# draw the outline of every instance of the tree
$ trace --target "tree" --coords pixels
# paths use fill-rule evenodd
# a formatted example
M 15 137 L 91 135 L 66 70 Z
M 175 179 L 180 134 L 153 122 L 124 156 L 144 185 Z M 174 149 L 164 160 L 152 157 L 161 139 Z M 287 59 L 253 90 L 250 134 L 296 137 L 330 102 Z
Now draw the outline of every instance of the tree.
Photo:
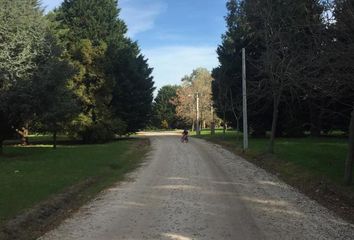
M 62 58 L 63 50 L 58 44 L 56 39 L 50 32 L 46 39 L 46 46 L 48 50 L 48 54 L 43 62 L 39 67 L 34 77 L 32 95 L 35 100 L 37 108 L 36 107 L 37 120 L 40 124 L 40 131 L 49 132 L 53 133 L 53 147 L 56 148 L 57 144 L 57 133 L 63 130 L 73 119 L 76 115 L 79 109 L 74 98 L 73 92 L 68 89 L 68 81 L 73 77 L 76 72 L 74 67 L 66 60 Z
M 70 82 L 69 86 L 74 93 L 81 108 L 80 112 L 73 122 L 71 130 L 72 134 L 80 136 L 84 142 L 89 142 L 104 141 L 113 137 L 113 133 L 110 133 L 109 128 L 112 121 L 109 106 L 112 96 L 111 90 L 113 87 L 113 81 L 107 76 L 105 71 L 107 59 L 106 57 L 109 40 L 115 35 L 118 30 L 118 15 L 117 2 L 113 0 L 98 1 L 94 0 L 85 1 L 81 0 L 65 0 L 61 6 L 57 11 L 56 19 L 59 23 L 59 30 L 66 30 L 66 32 L 62 37 L 62 42 L 66 44 L 69 59 L 79 71 Z
M 113 133 L 110 133 L 109 129 L 112 122 L 109 106 L 112 96 L 113 80 L 107 76 L 105 71 L 107 62 L 107 50 L 109 40 L 115 35 L 118 30 L 118 15 L 117 2 L 113 0 L 98 1 L 94 0 L 85 1 L 81 0 L 65 0 L 59 9 L 57 10 L 56 19 L 59 24 L 57 31 L 65 32 L 60 40 L 64 43 L 68 53 L 68 58 L 79 71 L 72 79 L 69 84 L 70 88 L 74 93 L 78 103 L 81 107 L 80 112 L 72 123 L 71 131 L 73 135 L 77 135 L 82 138 L 84 142 L 89 142 L 104 141 L 113 137 Z
M 229 0 L 226 5 L 227 7 L 228 13 L 225 18 L 227 30 L 225 34 L 222 35 L 222 43 L 218 47 L 217 52 L 220 65 L 211 72 L 214 79 L 212 87 L 213 93 L 213 100 L 219 117 L 223 119 L 225 132 L 225 128 L 226 122 L 229 122 L 239 130 L 239 121 L 242 114 L 242 70 L 241 68 L 242 64 L 241 51 L 244 46 L 245 48 L 246 41 L 245 37 L 247 34 L 247 28 L 245 24 L 245 14 L 243 6 L 243 2 L 238 3 L 236 0 Z
M 1 9 L 0 10 L 0 105 L 0 149 L 2 152 L 2 144 L 4 140 L 14 134 L 14 129 L 18 128 L 32 116 L 32 107 L 30 95 L 27 90 L 31 85 L 32 77 L 37 67 L 43 52 L 44 45 L 43 45 L 46 29 L 46 25 L 38 1 L 34 0 L 13 0 L 15 1 L 0 0 Z
M 196 94 L 200 95 L 199 96 L 199 101 L 200 123 L 204 127 L 208 122 L 209 126 L 213 120 L 212 109 L 211 89 L 212 77 L 210 73 L 207 69 L 203 68 L 198 68 L 193 71 L 191 75 L 185 76 L 182 80 L 182 87 L 177 90 L 177 96 L 173 103 L 176 105 L 176 110 L 177 116 L 181 118 L 190 123 L 194 123 L 194 121 L 196 114 Z
M 111 104 L 112 111 L 115 117 L 121 119 L 126 123 L 127 129 L 127 133 L 133 133 L 143 129 L 150 121 L 152 113 L 152 107 L 154 84 L 152 75 L 152 68 L 150 68 L 145 57 L 141 55 L 140 50 L 136 44 L 127 39 L 123 48 L 116 46 L 108 52 L 113 53 L 111 60 L 112 64 L 111 71 L 115 84 Z
M 351 114 L 349 114 L 349 130 L 348 153 L 345 165 L 345 170 L 344 179 L 345 183 L 349 185 L 352 181 L 353 176 L 354 156 L 354 83 L 353 79 L 354 71 L 354 44 L 352 40 L 354 36 L 354 2 L 350 0 L 337 0 L 334 13 L 336 21 L 335 26 L 335 40 L 333 43 L 334 51 L 331 52 L 332 68 L 334 76 L 331 77 L 326 88 L 324 88 L 329 94 L 349 107 Z M 334 91 L 333 86 L 336 86 L 335 91 Z
M 140 50 L 137 44 L 124 36 L 127 30 L 123 21 L 118 18 L 119 14 L 116 0 L 106 0 L 102 1 L 94 0 L 65 0 L 57 14 L 56 20 L 60 23 L 59 28 L 63 34 L 61 38 L 66 45 L 70 59 L 80 71 L 72 80 L 71 87 L 82 107 L 79 115 L 73 122 L 73 133 L 79 130 L 79 134 L 86 143 L 99 140 L 107 140 L 113 137 L 114 129 L 119 129 L 120 133 L 124 130 L 131 133 L 143 128 L 150 119 L 152 105 L 154 85 L 151 75 L 152 69 L 148 66 L 146 58 L 140 54 Z
M 308 78 L 304 77 L 304 73 L 308 73 L 310 63 L 318 58 L 318 54 L 321 44 L 315 44 L 318 37 L 318 26 L 321 25 L 321 15 L 323 10 L 320 5 L 319 1 L 306 0 L 300 1 L 258 1 L 248 0 L 246 3 L 247 20 L 249 23 L 251 38 L 255 38 L 255 42 L 261 45 L 257 48 L 261 54 L 256 57 L 250 56 L 250 61 L 257 69 L 260 77 L 257 81 L 251 82 L 251 91 L 252 96 L 258 96 L 260 100 L 265 98 L 270 100 L 272 104 L 272 119 L 269 152 L 274 152 L 274 143 L 279 123 L 280 112 L 283 103 L 291 105 L 303 96 L 305 82 Z
M 176 98 L 177 94 L 177 90 L 179 89 L 179 86 L 173 85 L 166 85 L 161 88 L 158 92 L 153 105 L 153 110 L 155 126 L 160 127 L 160 124 L 164 121 L 168 122 L 167 123 L 167 128 L 177 128 L 179 125 L 179 120 L 176 115 L 176 107 L 173 103 L 173 99 Z

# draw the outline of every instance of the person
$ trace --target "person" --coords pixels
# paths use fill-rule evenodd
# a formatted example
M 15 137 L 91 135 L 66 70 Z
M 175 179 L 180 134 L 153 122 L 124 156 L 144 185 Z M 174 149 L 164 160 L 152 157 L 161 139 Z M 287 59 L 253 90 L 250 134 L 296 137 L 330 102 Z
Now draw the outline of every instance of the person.
M 187 143 L 188 141 L 188 130 L 186 129 L 185 128 L 182 134 L 181 141 L 183 143 Z

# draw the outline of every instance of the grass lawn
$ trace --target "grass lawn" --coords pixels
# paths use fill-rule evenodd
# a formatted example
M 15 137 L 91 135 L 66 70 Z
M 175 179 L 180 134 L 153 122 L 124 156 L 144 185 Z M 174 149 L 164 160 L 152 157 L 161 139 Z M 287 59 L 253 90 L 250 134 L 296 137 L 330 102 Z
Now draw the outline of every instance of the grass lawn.
M 86 194 L 94 194 L 106 187 L 123 178 L 124 174 L 138 166 L 148 149 L 148 140 L 138 139 L 131 139 L 129 140 L 120 140 L 106 144 L 92 145 L 59 145 L 58 149 L 53 150 L 50 145 L 35 145 L 27 147 L 11 146 L 5 146 L 4 150 L 5 155 L 0 157 L 0 225 L 9 219 L 40 202 L 47 199 L 56 194 L 64 191 L 69 187 L 91 178 L 97 178 L 96 184 Z M 40 140 L 40 137 L 35 137 L 35 141 Z M 43 139 L 48 140 L 45 136 Z
M 288 166 L 292 165 L 301 168 L 297 170 L 300 170 L 308 171 L 316 176 L 328 178 L 340 184 L 342 182 L 344 171 L 344 164 L 347 152 L 347 139 L 338 137 L 328 137 L 318 138 L 307 137 L 303 138 L 280 138 L 276 139 L 275 149 L 275 153 L 274 157 L 283 162 L 288 164 Z M 210 131 L 204 130 L 202 133 L 201 138 L 229 147 L 241 152 L 242 144 L 242 135 L 238 134 L 234 131 L 228 131 L 225 136 L 222 134 L 222 130 L 217 130 L 215 136 L 210 136 Z M 257 158 L 266 154 L 269 143 L 269 139 L 265 138 L 249 138 L 249 149 L 245 155 L 247 156 Z
M 354 224 L 354 184 L 347 186 L 343 186 L 344 165 L 348 148 L 347 139 L 338 134 L 327 137 L 315 138 L 311 137 L 297 138 L 280 138 L 276 139 L 275 148 L 275 154 L 267 154 L 269 139 L 265 138 L 249 138 L 249 149 L 245 152 L 242 151 L 242 134 L 233 131 L 229 131 L 224 135 L 221 130 L 217 130 L 215 135 L 211 136 L 209 130 L 204 130 L 200 137 L 207 140 L 221 145 L 259 166 L 276 175 L 284 181 L 298 189 L 310 197 L 338 214 L 338 215 Z

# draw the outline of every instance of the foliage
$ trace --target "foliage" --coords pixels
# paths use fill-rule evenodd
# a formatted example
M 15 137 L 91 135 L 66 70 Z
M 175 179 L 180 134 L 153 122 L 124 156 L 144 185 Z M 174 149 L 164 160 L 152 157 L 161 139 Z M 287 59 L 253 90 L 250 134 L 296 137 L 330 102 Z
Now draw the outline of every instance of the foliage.
M 34 105 L 30 96 L 30 91 L 33 75 L 42 57 L 44 49 L 44 40 L 46 32 L 46 24 L 43 18 L 41 9 L 39 7 L 39 2 L 34 0 L 16 0 L 12 1 L 2 0 L 0 2 L 1 7 L 0 12 L 0 124 L 0 151 L 2 148 L 2 141 L 14 134 L 14 129 L 18 128 L 32 118 Z
M 114 0 L 65 0 L 60 7 L 45 16 L 37 0 L 16 0 L 12 1 L 0 0 L 0 72 L 0 147 L 4 139 L 11 138 L 15 133 L 15 129 L 26 126 L 41 132 L 52 132 L 55 138 L 57 132 L 69 131 L 72 136 L 79 137 L 85 142 L 100 142 L 112 139 L 117 135 L 128 134 L 142 129 L 150 121 L 154 87 L 151 68 L 147 65 L 147 59 L 141 54 L 138 44 L 125 36 L 127 29 L 125 24 L 119 17 L 118 1 Z
M 309 111 L 307 105 L 311 104 L 317 84 L 315 80 L 319 79 L 323 70 L 319 65 L 326 39 L 324 34 L 325 26 L 323 18 L 324 6 L 320 1 L 312 0 L 290 1 L 264 1 L 246 0 L 238 2 L 234 0 L 229 0 L 227 4 L 228 12 L 226 19 L 227 25 L 227 31 L 222 37 L 222 43 L 218 49 L 220 66 L 213 71 L 214 80 L 213 87 L 213 94 L 219 116 L 226 114 L 227 120 L 237 125 L 241 115 L 242 98 L 241 65 L 241 49 L 245 46 L 247 54 L 247 77 L 249 108 L 249 124 L 251 128 L 251 134 L 264 136 L 267 130 L 271 129 L 272 143 L 275 136 L 284 134 L 289 136 L 302 135 L 306 126 L 311 125 L 309 115 L 303 112 Z M 273 148 L 271 143 L 270 151 Z
M 86 142 L 93 142 L 107 140 L 115 136 L 113 130 L 117 130 L 119 135 L 135 132 L 144 127 L 149 120 L 151 113 L 153 83 L 151 75 L 152 69 L 148 67 L 147 61 L 141 54 L 137 44 L 124 36 L 127 30 L 123 21 L 118 18 L 119 12 L 117 5 L 117 1 L 113 0 L 100 1 L 96 0 L 66 0 L 57 11 L 55 20 L 59 23 L 57 28 L 62 41 L 66 46 L 68 53 L 68 59 L 79 69 L 79 73 L 71 80 L 70 87 L 75 94 L 81 109 L 80 113 L 72 123 L 72 133 L 79 136 Z M 122 126 L 116 126 L 119 122 Z
M 160 125 L 164 125 L 163 129 L 164 128 L 183 128 L 184 126 L 183 121 L 177 117 L 176 112 L 176 107 L 173 102 L 177 95 L 177 90 L 181 87 L 176 85 L 166 85 L 161 88 L 158 92 L 153 105 L 153 117 L 152 121 L 154 126 L 158 127 L 159 129 Z M 161 124 L 162 121 L 165 124 Z
M 72 93 L 68 87 L 68 81 L 75 73 L 75 69 L 67 60 L 61 59 L 62 49 L 58 46 L 57 41 L 53 35 L 48 35 L 46 39 L 46 45 L 48 49 L 48 54 L 45 56 L 46 58 L 40 66 L 35 74 L 33 81 L 32 97 L 35 99 L 37 119 L 39 128 L 36 130 L 46 132 L 51 132 L 55 135 L 58 132 L 64 129 L 77 113 L 78 109 Z
M 111 107 L 113 115 L 126 122 L 127 129 L 127 133 L 133 133 L 143 129 L 150 121 L 152 113 L 152 106 L 154 86 L 153 77 L 151 76 L 152 70 L 147 63 L 147 59 L 142 55 L 140 53 L 138 46 L 130 41 L 126 41 L 124 48 L 122 50 L 116 46 L 110 52 L 115 54 L 111 57 L 112 67 L 112 75 L 114 76 L 115 84 L 112 95 Z
M 164 129 L 168 129 L 169 127 L 167 120 L 162 120 L 161 123 L 161 128 Z
M 213 120 L 212 108 L 211 91 L 212 76 L 208 70 L 204 68 L 198 68 L 193 71 L 191 75 L 185 76 L 182 80 L 182 86 L 177 91 L 177 96 L 174 101 L 174 103 L 176 106 L 176 110 L 177 116 L 181 118 L 190 123 L 194 122 L 196 115 L 196 98 L 198 93 L 199 101 L 200 123 L 204 125 L 206 124 L 210 125 Z
M 245 48 L 245 40 L 244 38 L 247 34 L 247 28 L 244 23 L 245 21 L 245 16 L 242 3 L 239 3 L 235 0 L 227 1 L 227 6 L 228 14 L 225 18 L 227 30 L 225 34 L 222 35 L 222 43 L 218 47 L 217 52 L 220 65 L 212 71 L 213 80 L 212 87 L 214 105 L 218 115 L 225 122 L 231 123 L 233 126 L 238 127 L 240 118 L 242 115 L 242 75 L 238 74 L 243 70 L 241 68 L 242 64 L 241 51 L 244 46 Z
M 333 45 L 329 45 L 335 50 L 330 52 L 330 61 L 332 64 L 332 70 L 324 89 L 325 91 L 330 93 L 330 95 L 336 99 L 337 103 L 335 106 L 337 111 L 339 105 L 347 118 L 350 119 L 349 124 L 349 144 L 344 180 L 346 184 L 350 184 L 353 178 L 354 158 L 354 83 L 353 79 L 354 71 L 354 44 L 352 40 L 354 36 L 354 2 L 350 0 L 337 0 L 334 13 L 336 21 L 335 26 L 336 41 L 332 41 Z M 336 89 L 332 89 L 334 85 Z
M 0 12 L 0 40 L 1 38 L 0 45 L 0 91 L 9 90 L 13 85 L 19 81 L 30 79 L 34 69 L 36 68 L 38 59 L 42 54 L 45 25 L 38 1 L 28 0 L 16 0 L 12 1 L 2 0 L 0 2 L 1 7 Z
M 276 136 L 303 136 L 305 131 L 310 131 L 314 137 L 333 129 L 348 131 L 354 99 L 353 82 L 353 28 L 354 24 L 353 1 L 345 0 L 332 1 L 309 0 L 287 1 L 273 0 L 269 1 L 247 0 L 240 1 L 230 0 L 227 3 L 228 13 L 225 19 L 227 24 L 227 31 L 222 37 L 222 42 L 217 51 L 219 58 L 220 66 L 213 70 L 213 99 L 219 116 L 238 126 L 238 121 L 241 114 L 242 94 L 240 49 L 245 47 L 247 54 L 247 77 L 249 112 L 249 125 L 253 135 L 265 135 L 266 131 L 271 130 L 269 151 L 274 152 L 274 142 Z M 354 161 L 348 161 L 348 168 L 347 173 L 351 173 Z M 349 156 L 353 156 L 349 150 Z

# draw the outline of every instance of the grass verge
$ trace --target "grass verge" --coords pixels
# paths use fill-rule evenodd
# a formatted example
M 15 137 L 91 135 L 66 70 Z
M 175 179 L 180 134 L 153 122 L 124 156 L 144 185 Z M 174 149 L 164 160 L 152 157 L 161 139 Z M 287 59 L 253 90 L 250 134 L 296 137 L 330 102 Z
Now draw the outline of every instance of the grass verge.
M 35 145 L 27 147 L 5 146 L 5 155 L 0 157 L 0 225 L 3 229 L 0 233 L 0 239 L 34 239 L 63 217 L 77 208 L 82 204 L 96 195 L 102 190 L 116 182 L 123 179 L 125 174 L 138 167 L 149 148 L 148 139 L 132 139 L 116 141 L 107 144 L 91 145 L 61 145 L 57 150 L 53 150 L 50 145 Z
M 266 154 L 269 140 L 264 138 L 249 138 L 249 150 L 242 152 L 242 136 L 232 131 L 228 131 L 224 136 L 221 131 L 217 131 L 215 135 L 211 136 L 209 131 L 204 130 L 200 138 L 207 140 L 223 146 L 258 166 L 276 175 L 290 185 L 295 187 L 310 197 L 333 211 L 350 222 L 354 223 L 354 186 L 344 186 L 342 183 L 347 147 L 347 139 L 338 137 L 333 137 L 313 138 L 309 137 L 305 138 L 280 138 L 276 140 L 275 150 L 275 154 Z

